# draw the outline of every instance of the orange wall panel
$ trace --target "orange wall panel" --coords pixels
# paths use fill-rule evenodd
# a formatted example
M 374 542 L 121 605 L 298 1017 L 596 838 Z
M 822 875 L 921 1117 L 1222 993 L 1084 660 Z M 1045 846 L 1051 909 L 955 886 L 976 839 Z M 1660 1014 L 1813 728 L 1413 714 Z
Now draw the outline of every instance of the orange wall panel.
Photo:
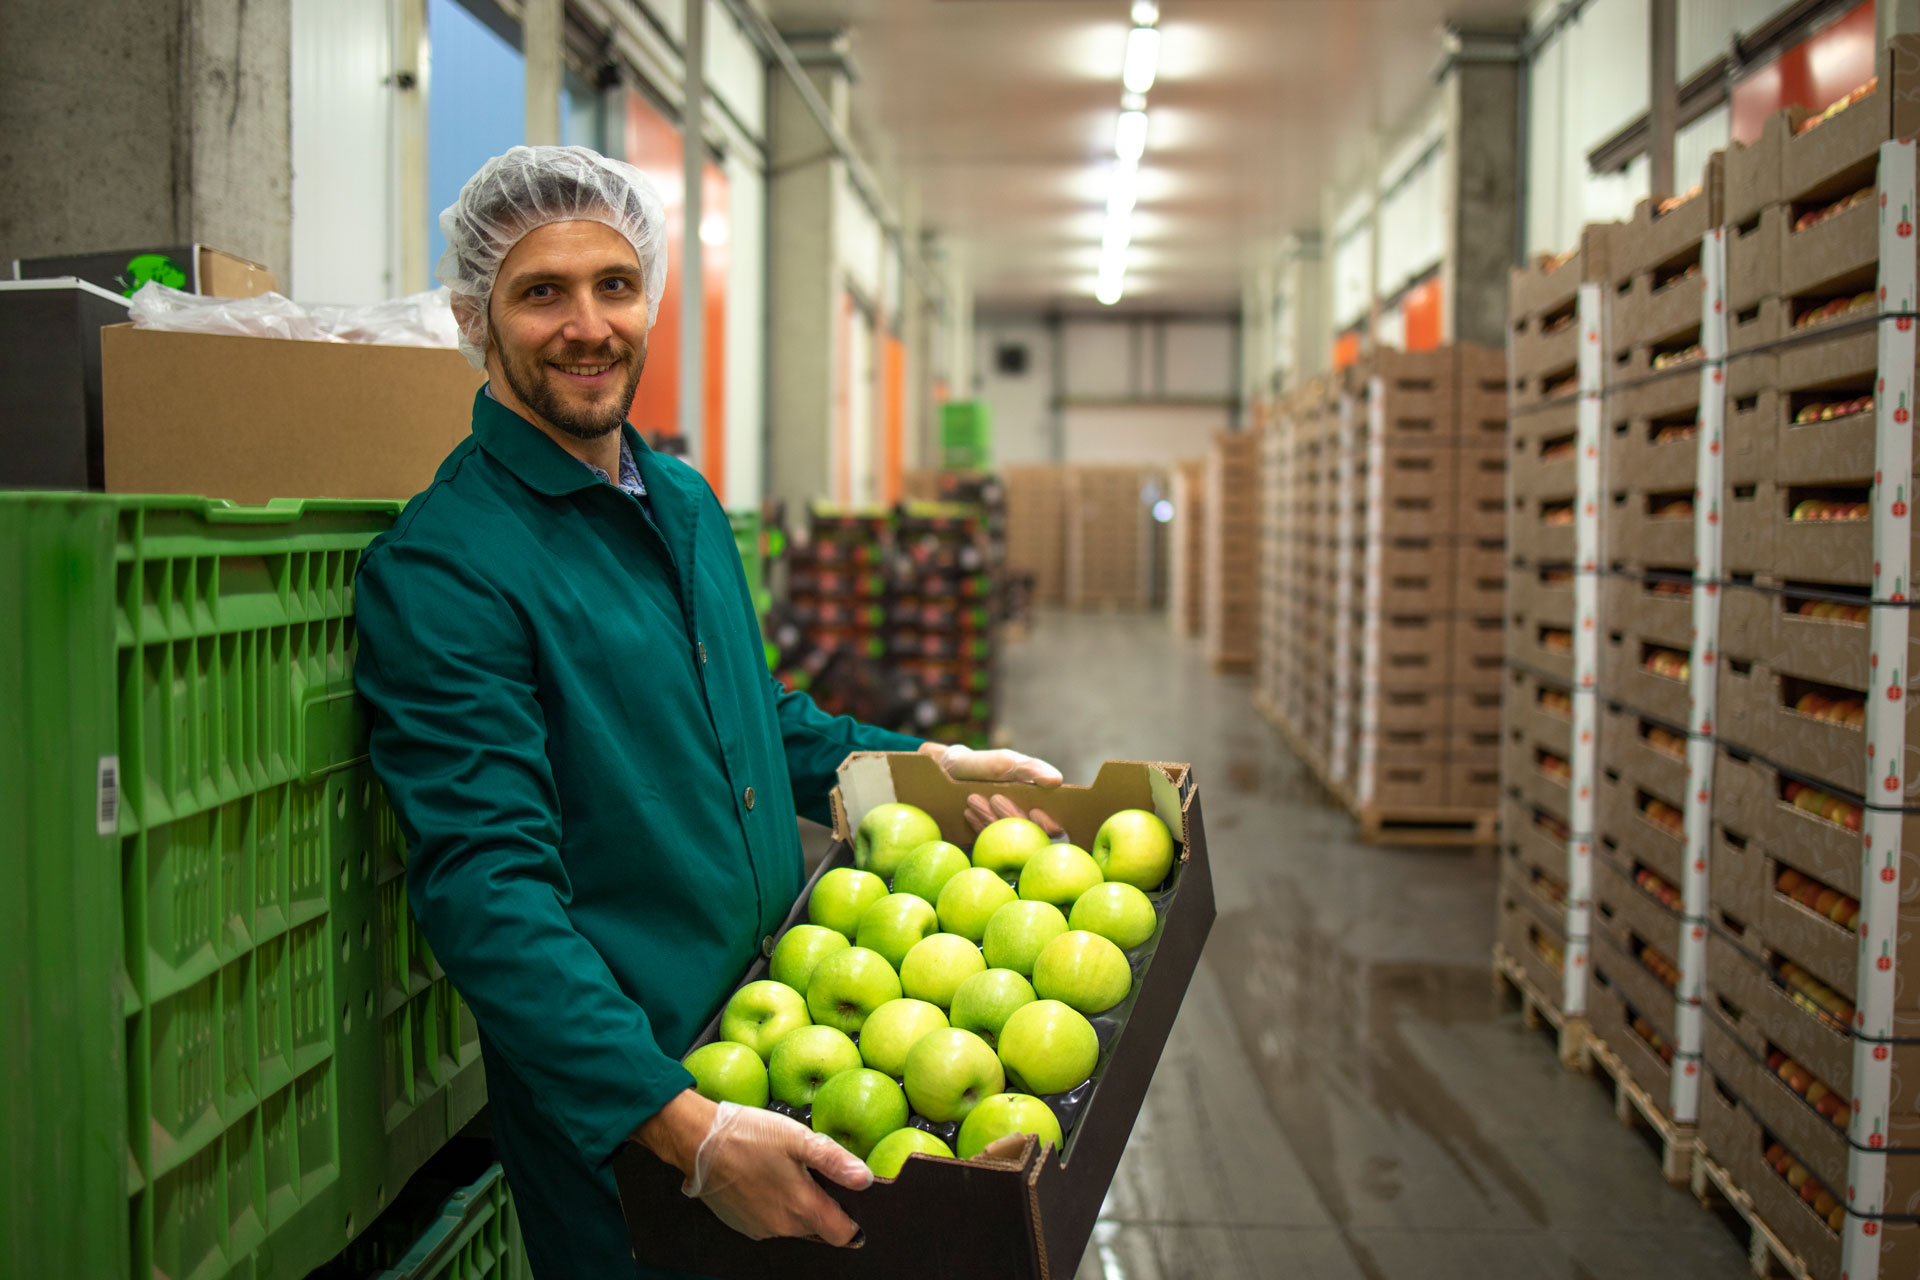
M 905 371 L 905 346 L 900 338 L 890 333 L 882 337 L 883 387 L 881 500 L 890 505 L 900 500 L 902 485 L 906 404 Z
M 1442 317 L 1440 279 L 1436 277 L 1415 286 L 1406 293 L 1401 303 L 1404 349 L 1409 352 L 1433 351 L 1441 345 Z
M 1876 28 L 1874 0 L 1866 0 L 1844 16 L 1734 85 L 1731 96 L 1731 137 L 1736 141 L 1748 144 L 1758 139 L 1767 117 L 1788 106 L 1798 106 L 1816 112 L 1824 109 L 1876 75 Z

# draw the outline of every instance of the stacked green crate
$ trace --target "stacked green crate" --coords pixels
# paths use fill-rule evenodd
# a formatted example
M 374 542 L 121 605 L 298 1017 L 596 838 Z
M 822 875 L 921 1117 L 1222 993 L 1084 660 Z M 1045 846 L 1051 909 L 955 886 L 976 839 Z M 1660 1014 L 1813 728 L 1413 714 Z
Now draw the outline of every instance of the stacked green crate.
M 496 1164 L 480 1178 L 447 1199 L 437 1219 L 399 1260 L 372 1280 L 529 1280 L 531 1275 L 509 1189 L 501 1167 Z
M 987 470 L 991 464 L 991 417 L 989 405 L 983 401 L 949 401 L 941 406 L 942 467 L 949 470 Z
M 763 522 L 758 510 L 735 510 L 728 512 L 734 538 L 757 615 L 764 617 L 771 604 L 770 595 L 766 585 L 766 549 L 763 543 Z
M 43 1276 L 297 1277 L 336 1254 L 485 1099 L 475 1026 L 421 939 L 405 902 L 404 843 L 366 760 L 366 724 L 353 690 L 353 574 L 363 547 L 391 523 L 399 504 L 308 501 L 245 509 L 206 499 L 0 493 L 0 729 L 0 836 L 16 861 L 0 918 L 0 979 L 13 1032 L 0 1045 L 0 1114 L 13 1152 L 0 1175 L 0 1273 Z

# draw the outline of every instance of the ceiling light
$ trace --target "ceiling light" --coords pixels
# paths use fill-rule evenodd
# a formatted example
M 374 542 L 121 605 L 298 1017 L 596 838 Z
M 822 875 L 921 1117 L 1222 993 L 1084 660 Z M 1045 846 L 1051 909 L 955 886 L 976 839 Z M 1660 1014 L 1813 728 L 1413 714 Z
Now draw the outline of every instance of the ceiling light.
M 1146 106 L 1146 98 L 1142 93 L 1123 92 L 1121 103 L 1123 110 L 1144 110 Z
M 1157 22 L 1159 11 L 1157 0 L 1133 0 L 1131 11 L 1132 21 L 1138 26 L 1151 26 Z
M 1131 212 L 1136 204 L 1138 169 L 1136 164 L 1122 163 L 1114 166 L 1106 209 L 1109 217 L 1121 216 Z
M 1152 26 L 1136 26 L 1129 33 L 1125 47 L 1123 81 L 1126 89 L 1131 93 L 1144 94 L 1151 88 L 1155 80 L 1160 33 Z
M 1144 110 L 1123 111 L 1119 116 L 1115 136 L 1115 151 L 1118 158 L 1125 162 L 1137 162 L 1144 153 L 1147 125 L 1147 116 Z
M 1103 254 L 1117 256 L 1123 254 L 1131 239 L 1130 219 L 1125 217 L 1108 218 L 1103 235 Z
M 1120 277 L 1107 275 L 1103 273 L 1097 282 L 1095 296 L 1102 305 L 1111 306 L 1118 302 L 1122 296 L 1123 282 Z

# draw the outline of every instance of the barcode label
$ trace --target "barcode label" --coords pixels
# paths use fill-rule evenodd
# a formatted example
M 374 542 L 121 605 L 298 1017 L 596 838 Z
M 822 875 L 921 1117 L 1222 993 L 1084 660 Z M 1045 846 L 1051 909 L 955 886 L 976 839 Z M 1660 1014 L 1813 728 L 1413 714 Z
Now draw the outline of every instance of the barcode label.
M 98 762 L 97 783 L 96 832 L 104 836 L 117 834 L 120 806 L 120 791 L 118 761 L 117 756 L 102 756 Z

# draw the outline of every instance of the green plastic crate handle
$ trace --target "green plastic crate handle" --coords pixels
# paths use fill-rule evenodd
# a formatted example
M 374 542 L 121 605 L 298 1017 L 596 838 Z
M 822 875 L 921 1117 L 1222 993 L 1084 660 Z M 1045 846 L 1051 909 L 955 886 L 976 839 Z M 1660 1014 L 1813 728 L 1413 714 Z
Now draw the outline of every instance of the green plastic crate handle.
M 275 498 L 260 506 L 246 506 L 222 499 L 207 499 L 202 514 L 209 523 L 262 525 L 293 523 L 309 510 L 321 511 L 348 507 L 358 511 L 378 510 L 383 506 L 396 515 L 405 504 L 397 502 L 378 503 L 337 499 L 303 499 Z

